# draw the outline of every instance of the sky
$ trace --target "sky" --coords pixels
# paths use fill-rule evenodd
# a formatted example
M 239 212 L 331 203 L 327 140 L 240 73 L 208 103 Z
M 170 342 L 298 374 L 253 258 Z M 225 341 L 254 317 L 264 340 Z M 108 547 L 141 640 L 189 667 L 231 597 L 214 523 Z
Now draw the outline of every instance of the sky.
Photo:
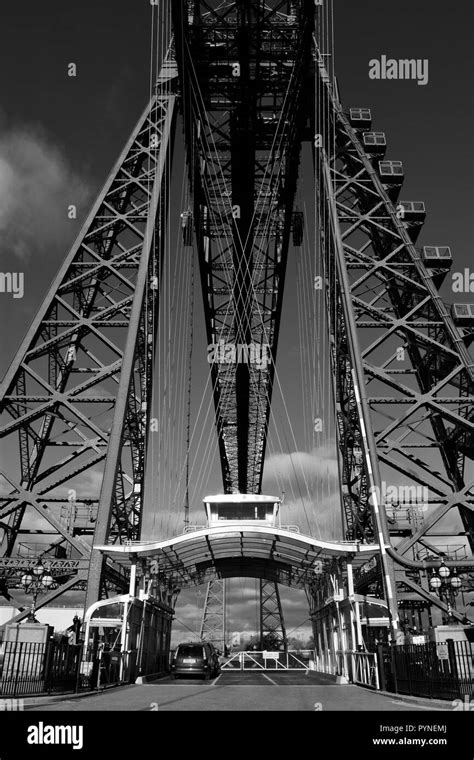
M 150 6 L 148 0 L 82 0 L 77 4 L 60 0 L 23 0 L 21 4 L 4 3 L 0 11 L 0 46 L 3 64 L 0 71 L 0 271 L 24 273 L 24 297 L 17 299 L 0 292 L 0 375 L 3 375 L 92 203 L 147 101 L 150 82 Z M 424 200 L 429 215 L 417 245 L 451 245 L 455 259 L 454 272 L 472 266 L 473 107 L 472 92 L 473 10 L 470 0 L 461 0 L 448 8 L 444 3 L 420 0 L 346 2 L 335 0 L 335 64 L 343 107 L 363 106 L 372 108 L 374 130 L 386 131 L 389 148 L 386 158 L 403 160 L 406 176 L 402 200 Z M 275 409 L 265 470 L 264 491 L 285 493 L 283 522 L 299 522 L 307 533 L 336 537 L 340 525 L 335 494 L 333 422 L 327 408 L 329 385 L 323 377 L 322 405 L 328 415 L 325 439 L 315 443 L 310 434 L 312 419 L 303 405 L 301 350 L 303 339 L 298 329 L 298 278 L 304 274 L 297 250 L 291 249 L 281 331 Z M 191 522 L 202 522 L 201 500 L 205 493 L 220 491 L 219 467 L 213 435 L 200 290 L 195 288 L 192 416 L 194 468 L 191 481 Z M 182 461 L 177 461 L 175 482 L 163 486 L 163 461 L 149 482 L 150 488 L 163 488 L 159 499 L 174 502 L 174 512 L 149 509 L 146 528 L 158 536 L 181 529 Z M 429 81 L 425 87 L 411 81 L 370 80 L 369 61 L 384 55 L 391 57 L 429 60 Z M 232 591 L 229 621 L 245 619 L 249 629 L 254 628 L 255 607 L 252 587 L 237 580 Z M 281 592 L 289 627 L 305 624 L 307 610 L 304 596 Z M 195 631 L 197 623 L 195 592 L 184 594 L 176 614 Z M 309 198 L 307 189 L 311 168 L 310 152 L 303 152 L 298 202 L 303 205 Z M 199 466 L 206 438 L 211 442 L 209 465 L 203 473 Z M 78 206 L 78 220 L 68 220 L 65 207 L 71 202 Z M 440 293 L 449 302 L 455 300 L 448 277 Z M 178 137 L 175 157 L 178 175 L 183 172 L 182 153 Z M 77 65 L 76 78 L 66 76 L 70 61 Z M 314 487 L 318 494 L 318 509 L 314 510 Z M 173 501 L 173 483 L 181 483 Z

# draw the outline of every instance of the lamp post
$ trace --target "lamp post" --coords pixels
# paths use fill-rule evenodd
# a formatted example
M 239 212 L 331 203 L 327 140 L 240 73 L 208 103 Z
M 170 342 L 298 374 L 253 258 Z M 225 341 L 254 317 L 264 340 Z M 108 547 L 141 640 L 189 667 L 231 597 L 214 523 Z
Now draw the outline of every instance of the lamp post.
M 40 562 L 22 576 L 21 583 L 24 588 L 26 593 L 33 595 L 33 602 L 27 619 L 35 623 L 35 616 L 37 597 L 43 590 L 47 590 L 53 583 L 53 578 Z
M 429 579 L 429 585 L 431 590 L 437 592 L 441 600 L 445 600 L 447 605 L 448 621 L 452 618 L 452 611 L 455 606 L 455 599 L 458 594 L 462 584 L 461 580 L 457 575 L 454 569 L 452 576 L 450 570 L 442 561 L 437 573 L 434 569 L 432 575 Z

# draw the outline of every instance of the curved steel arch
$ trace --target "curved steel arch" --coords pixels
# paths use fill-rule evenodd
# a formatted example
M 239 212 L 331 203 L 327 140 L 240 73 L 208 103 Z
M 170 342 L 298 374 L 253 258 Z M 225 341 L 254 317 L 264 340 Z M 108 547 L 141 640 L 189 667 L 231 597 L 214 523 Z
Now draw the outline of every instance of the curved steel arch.
M 181 588 L 204 583 L 215 577 L 253 577 L 264 578 L 288 586 L 306 588 L 322 570 L 322 564 L 337 558 L 350 558 L 355 567 L 362 566 L 373 554 L 377 546 L 355 542 L 334 542 L 324 541 L 284 529 L 245 524 L 236 528 L 222 527 L 206 528 L 171 539 L 155 542 L 132 542 L 118 546 L 102 545 L 93 547 L 118 565 L 127 566 L 140 562 L 147 573 L 178 584 Z

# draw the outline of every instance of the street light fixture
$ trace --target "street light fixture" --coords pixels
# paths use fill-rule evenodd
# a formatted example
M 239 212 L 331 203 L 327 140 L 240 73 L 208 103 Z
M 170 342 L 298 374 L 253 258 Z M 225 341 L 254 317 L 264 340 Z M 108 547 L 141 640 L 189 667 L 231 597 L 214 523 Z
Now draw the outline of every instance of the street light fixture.
M 447 605 L 448 621 L 452 618 L 452 611 L 455 606 L 455 599 L 462 585 L 461 579 L 457 575 L 454 569 L 452 576 L 450 569 L 442 561 L 437 573 L 434 569 L 432 575 L 429 579 L 429 586 L 431 590 L 437 592 L 441 600 L 445 600 Z
M 44 590 L 46 590 L 53 584 L 54 580 L 51 574 L 44 567 L 39 561 L 33 568 L 22 576 L 21 583 L 24 588 L 26 593 L 33 595 L 33 602 L 28 617 L 30 621 L 35 622 L 35 615 L 37 599 L 38 595 Z
M 449 578 L 450 574 L 450 569 L 442 562 L 441 566 L 439 567 L 438 572 L 439 576 L 443 579 L 445 579 Z
M 24 574 L 21 579 L 21 584 L 25 587 L 29 586 L 33 581 L 33 577 L 32 575 L 28 573 L 29 574 Z

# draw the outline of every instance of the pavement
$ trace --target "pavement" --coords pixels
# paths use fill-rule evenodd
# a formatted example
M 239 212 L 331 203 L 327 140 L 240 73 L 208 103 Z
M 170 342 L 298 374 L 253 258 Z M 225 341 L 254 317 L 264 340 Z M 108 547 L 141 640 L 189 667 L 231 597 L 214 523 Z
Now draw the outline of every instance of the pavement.
M 453 711 L 452 703 L 448 701 L 423 699 L 373 691 L 356 685 L 338 684 L 334 676 L 313 672 L 264 672 L 225 672 L 210 681 L 190 678 L 175 680 L 168 677 L 161 678 L 151 683 L 110 688 L 102 692 L 58 697 L 47 697 L 24 700 L 25 710 L 60 712 L 101 711 L 271 711 L 275 710 L 294 711 L 380 711 L 389 712 L 412 711 L 420 713 L 428 711 Z

